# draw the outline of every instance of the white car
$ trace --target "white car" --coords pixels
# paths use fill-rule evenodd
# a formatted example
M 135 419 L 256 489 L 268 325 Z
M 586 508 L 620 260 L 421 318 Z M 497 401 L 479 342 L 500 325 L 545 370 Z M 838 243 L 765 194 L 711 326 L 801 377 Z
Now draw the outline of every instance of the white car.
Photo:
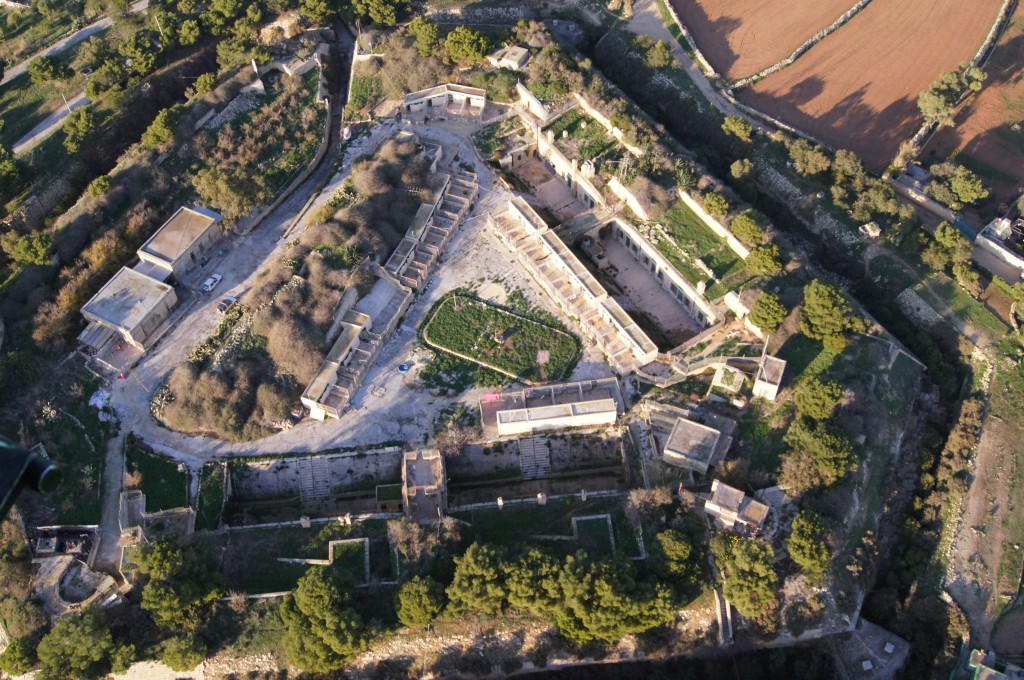
M 204 292 L 211 292 L 219 283 L 223 279 L 222 275 L 218 274 L 214 274 L 206 279 L 201 286 L 201 290 Z

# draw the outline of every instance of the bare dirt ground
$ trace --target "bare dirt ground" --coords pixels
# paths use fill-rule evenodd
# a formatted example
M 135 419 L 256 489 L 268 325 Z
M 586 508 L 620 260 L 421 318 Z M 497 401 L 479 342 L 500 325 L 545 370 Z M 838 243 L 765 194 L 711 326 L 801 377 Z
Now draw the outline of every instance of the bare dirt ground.
M 975 54 L 993 24 L 1000 6 L 999 0 L 977 0 L 967 3 L 956 0 L 875 0 L 847 24 L 807 52 L 791 66 L 738 93 L 741 101 L 784 121 L 830 145 L 855 151 L 872 171 L 884 171 L 902 143 L 922 121 L 915 100 L 942 72 L 952 70 Z
M 853 0 L 721 0 L 670 0 L 680 19 L 685 22 L 699 49 L 715 70 L 733 81 L 756 73 L 786 57 L 813 35 L 828 26 L 855 4 Z
M 1024 179 L 1024 77 L 1024 5 L 1018 5 L 1010 24 L 997 44 L 991 58 L 984 67 L 988 76 L 983 89 L 958 115 L 956 128 L 943 128 L 925 149 L 928 162 L 940 161 L 956 151 L 959 155 L 959 160 L 983 175 L 997 202 L 1013 199 Z
M 997 578 L 1004 547 L 1003 517 L 1010 494 L 1010 471 L 1007 466 L 1014 464 L 1012 443 L 1017 435 L 1016 428 L 996 418 L 988 418 L 975 461 L 974 478 L 962 507 L 962 520 L 955 537 L 948 570 L 948 589 L 966 614 L 971 625 L 972 636 L 982 648 L 987 646 L 994 622 L 993 609 L 998 588 Z

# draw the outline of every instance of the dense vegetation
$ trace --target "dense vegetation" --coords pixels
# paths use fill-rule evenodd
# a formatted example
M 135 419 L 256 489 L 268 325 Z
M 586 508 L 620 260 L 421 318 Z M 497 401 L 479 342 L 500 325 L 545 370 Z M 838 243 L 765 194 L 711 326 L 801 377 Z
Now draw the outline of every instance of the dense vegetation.
M 438 304 L 422 329 L 424 338 L 433 345 L 526 380 L 535 382 L 556 381 L 568 378 L 580 357 L 581 345 L 577 338 L 564 331 L 519 315 L 513 314 L 480 300 L 457 294 L 448 297 Z M 541 361 L 541 353 L 546 353 L 548 359 Z

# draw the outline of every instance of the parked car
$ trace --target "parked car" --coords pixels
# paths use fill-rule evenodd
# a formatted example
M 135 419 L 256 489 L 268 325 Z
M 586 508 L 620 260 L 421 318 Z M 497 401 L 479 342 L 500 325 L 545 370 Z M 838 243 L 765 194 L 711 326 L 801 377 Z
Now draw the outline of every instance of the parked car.
M 214 274 L 206 279 L 201 286 L 201 290 L 205 292 L 211 292 L 219 283 L 223 279 L 222 275 L 218 274 Z
M 228 296 L 221 301 L 218 305 L 217 309 L 220 313 L 224 314 L 236 304 L 239 299 L 235 296 Z

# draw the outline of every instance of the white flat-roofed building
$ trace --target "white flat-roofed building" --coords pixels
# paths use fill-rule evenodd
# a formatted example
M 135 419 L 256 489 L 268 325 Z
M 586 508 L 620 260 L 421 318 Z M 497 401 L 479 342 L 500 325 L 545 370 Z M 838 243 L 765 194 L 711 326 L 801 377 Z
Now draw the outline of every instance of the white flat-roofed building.
M 218 213 L 199 207 L 191 208 L 182 206 L 176 211 L 137 252 L 141 262 L 134 268 L 147 276 L 163 281 L 173 275 L 175 279 L 181 280 L 185 274 L 201 266 L 203 257 L 213 251 L 223 235 L 221 227 L 222 217 Z
M 528 49 L 519 45 L 512 45 L 503 47 L 491 54 L 487 56 L 488 63 L 497 68 L 504 68 L 519 71 L 525 67 L 530 58 L 530 53 Z
M 405 96 L 403 103 L 403 112 L 407 114 L 429 113 L 436 110 L 437 113 L 467 114 L 481 114 L 486 106 L 486 90 L 450 83 L 440 85 L 411 93 Z
M 759 531 L 763 526 L 769 512 L 769 507 L 747 495 L 742 491 L 723 483 L 718 480 L 713 480 L 710 498 L 705 502 L 704 511 L 721 528 L 732 530 L 736 529 L 754 532 Z
M 663 461 L 669 464 L 689 469 L 704 475 L 714 460 L 719 449 L 719 444 L 722 439 L 722 433 L 714 428 L 683 418 L 678 418 L 673 428 L 663 451 Z
M 556 384 L 486 395 L 480 401 L 482 421 L 485 433 L 504 437 L 545 431 L 584 427 L 600 427 L 614 424 L 622 410 L 621 396 L 618 383 L 613 377 L 601 380 Z
M 98 350 L 116 333 L 126 342 L 141 350 L 147 349 L 153 340 L 155 331 L 167 318 L 178 300 L 173 287 L 129 268 L 121 268 L 82 308 L 82 314 L 90 323 L 79 337 L 81 343 Z

